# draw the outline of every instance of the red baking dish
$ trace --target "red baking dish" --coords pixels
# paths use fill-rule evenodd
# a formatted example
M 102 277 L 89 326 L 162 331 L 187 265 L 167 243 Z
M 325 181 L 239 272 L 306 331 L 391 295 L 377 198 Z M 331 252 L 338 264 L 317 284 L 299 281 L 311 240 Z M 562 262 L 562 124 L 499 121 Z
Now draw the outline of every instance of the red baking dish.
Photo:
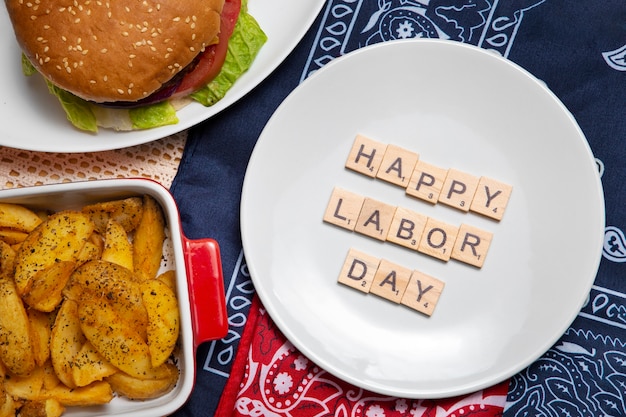
M 166 220 L 168 232 L 163 257 L 167 269 L 175 269 L 176 273 L 181 322 L 180 347 L 176 362 L 180 372 L 179 382 L 172 391 L 159 398 L 143 401 L 134 401 L 121 397 L 116 397 L 107 405 L 91 407 L 68 407 L 65 416 L 100 416 L 105 415 L 133 417 L 165 416 L 173 413 L 186 402 L 193 389 L 195 381 L 195 355 L 197 347 L 204 342 L 223 338 L 228 330 L 228 325 L 219 244 L 211 238 L 194 240 L 186 238 L 182 230 L 177 206 L 169 191 L 156 182 L 145 179 L 113 179 L 38 186 L 5 190 L 0 191 L 0 202 L 21 204 L 32 209 L 59 210 L 79 208 L 86 204 L 147 194 L 153 197 L 162 207 Z

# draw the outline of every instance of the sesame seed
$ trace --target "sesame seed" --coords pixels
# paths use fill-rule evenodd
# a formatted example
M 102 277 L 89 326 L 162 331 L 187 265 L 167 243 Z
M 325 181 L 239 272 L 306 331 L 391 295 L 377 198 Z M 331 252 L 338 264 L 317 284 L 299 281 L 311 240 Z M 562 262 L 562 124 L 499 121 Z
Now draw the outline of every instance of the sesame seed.
M 120 89 L 117 89 L 117 92 L 121 95 L 125 94 L 124 93 L 124 90 Z

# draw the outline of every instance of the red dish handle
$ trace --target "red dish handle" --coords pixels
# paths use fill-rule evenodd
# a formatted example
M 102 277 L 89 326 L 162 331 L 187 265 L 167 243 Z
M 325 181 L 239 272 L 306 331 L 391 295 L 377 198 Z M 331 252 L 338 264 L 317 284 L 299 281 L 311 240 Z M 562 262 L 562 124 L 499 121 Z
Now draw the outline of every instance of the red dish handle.
M 189 293 L 194 339 L 194 349 L 204 342 L 223 338 L 228 333 L 228 322 L 221 259 L 218 243 L 212 239 L 188 239 L 183 236 Z

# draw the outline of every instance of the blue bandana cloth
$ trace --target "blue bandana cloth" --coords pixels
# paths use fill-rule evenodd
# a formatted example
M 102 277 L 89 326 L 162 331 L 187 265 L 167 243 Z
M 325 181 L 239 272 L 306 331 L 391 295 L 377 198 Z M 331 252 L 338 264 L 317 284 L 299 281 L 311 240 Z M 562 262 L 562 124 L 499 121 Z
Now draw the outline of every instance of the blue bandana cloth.
M 171 189 L 180 209 L 184 230 L 190 238 L 212 237 L 220 242 L 228 303 L 230 331 L 224 339 L 201 345 L 197 355 L 197 385 L 189 401 L 177 416 L 205 416 L 213 414 L 230 371 L 254 292 L 243 253 L 239 225 L 239 207 L 243 180 L 249 157 L 262 130 L 274 111 L 287 95 L 311 74 L 335 58 L 370 44 L 409 38 L 437 38 L 466 43 L 494 51 L 521 66 L 540 79 L 557 95 L 577 120 L 592 148 L 602 180 L 606 203 L 606 226 L 603 256 L 596 279 L 587 301 L 575 320 L 558 342 L 537 361 L 511 379 L 505 416 L 625 416 L 626 403 L 626 144 L 626 2 L 619 0 L 589 1 L 519 0 L 328 0 L 310 30 L 278 69 L 251 93 L 222 113 L 191 129 L 179 170 Z

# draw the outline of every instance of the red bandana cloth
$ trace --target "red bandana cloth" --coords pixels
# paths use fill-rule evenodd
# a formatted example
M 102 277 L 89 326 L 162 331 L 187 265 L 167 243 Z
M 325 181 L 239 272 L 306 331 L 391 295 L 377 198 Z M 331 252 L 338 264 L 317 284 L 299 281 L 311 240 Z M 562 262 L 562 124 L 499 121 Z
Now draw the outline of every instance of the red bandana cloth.
M 319 417 L 323 416 L 368 417 L 462 417 L 466 416 L 479 417 L 502 416 L 508 389 L 508 380 L 489 388 L 468 395 L 438 400 L 417 400 L 400 398 L 378 394 L 358 388 L 335 377 L 319 367 L 296 349 L 283 335 L 255 297 L 232 370 L 217 410 L 216 417 L 256 416 L 275 417 Z

